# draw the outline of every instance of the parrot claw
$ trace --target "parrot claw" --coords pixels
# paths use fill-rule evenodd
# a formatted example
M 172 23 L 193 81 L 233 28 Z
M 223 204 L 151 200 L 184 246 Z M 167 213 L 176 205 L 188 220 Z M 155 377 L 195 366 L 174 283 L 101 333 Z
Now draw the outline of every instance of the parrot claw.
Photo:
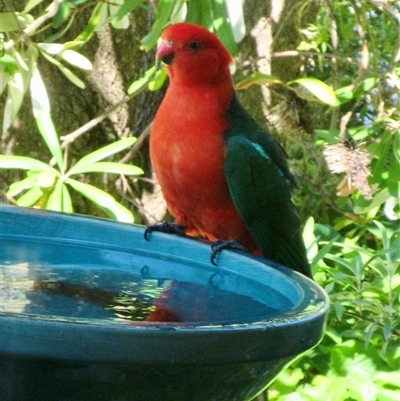
M 168 222 L 164 221 L 161 223 L 147 226 L 144 233 L 144 237 L 146 241 L 150 241 L 150 234 L 153 232 L 160 232 L 168 234 L 174 234 L 181 235 L 181 236 L 185 235 L 185 229 L 183 225 L 176 223 Z
M 238 250 L 246 252 L 250 251 L 243 245 L 237 241 L 235 240 L 224 241 L 220 240 L 215 240 L 211 245 L 211 251 L 212 249 L 211 258 L 211 262 L 214 266 L 218 266 L 215 260 L 218 253 L 225 249 L 229 249 Z

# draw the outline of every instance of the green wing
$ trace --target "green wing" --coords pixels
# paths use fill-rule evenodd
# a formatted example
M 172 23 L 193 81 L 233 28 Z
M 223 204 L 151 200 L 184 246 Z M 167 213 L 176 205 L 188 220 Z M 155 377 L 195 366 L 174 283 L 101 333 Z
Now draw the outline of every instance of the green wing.
M 306 257 L 306 252 L 301 233 L 300 219 L 295 206 L 292 202 L 291 183 L 287 174 L 267 152 L 265 147 L 253 141 L 247 136 L 229 133 L 226 139 L 227 150 L 224 165 L 224 169 L 231 196 L 238 212 L 244 221 L 255 241 L 265 257 L 269 258 L 312 278 L 311 269 Z M 281 161 L 282 165 L 286 166 L 286 161 Z M 264 138 L 269 134 L 262 132 Z

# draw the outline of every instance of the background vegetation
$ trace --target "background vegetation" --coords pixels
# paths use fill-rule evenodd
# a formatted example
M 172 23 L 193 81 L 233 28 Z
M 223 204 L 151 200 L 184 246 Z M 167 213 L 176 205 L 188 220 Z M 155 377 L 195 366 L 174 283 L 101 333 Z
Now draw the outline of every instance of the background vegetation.
M 400 333 L 399 310 L 400 284 L 399 187 L 400 167 L 400 3 L 392 1 L 363 0 L 287 1 L 244 1 L 194 0 L 117 0 L 106 2 L 84 0 L 44 1 L 3 1 L 1 19 L 0 87 L 2 92 L 1 182 L 4 202 L 113 217 L 118 220 L 145 223 L 163 218 L 166 211 L 148 161 L 146 141 L 150 124 L 164 89 L 165 74 L 152 68 L 155 43 L 164 26 L 172 21 L 187 20 L 201 24 L 215 31 L 236 59 L 234 82 L 238 84 L 240 98 L 250 111 L 286 148 L 299 184 L 295 197 L 305 223 L 304 235 L 316 280 L 329 294 L 333 304 L 322 343 L 286 369 L 269 388 L 269 400 L 328 400 L 387 401 L 400 399 Z

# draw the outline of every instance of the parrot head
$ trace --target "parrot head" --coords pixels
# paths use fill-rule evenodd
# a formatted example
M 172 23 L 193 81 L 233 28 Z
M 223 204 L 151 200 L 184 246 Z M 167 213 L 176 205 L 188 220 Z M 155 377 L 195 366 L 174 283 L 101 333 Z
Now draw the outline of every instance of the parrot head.
M 156 59 L 165 64 L 171 82 L 182 83 L 213 83 L 230 76 L 229 66 L 232 61 L 231 56 L 217 36 L 210 32 L 206 28 L 190 23 L 178 23 L 169 26 L 165 29 L 158 43 L 156 55 Z

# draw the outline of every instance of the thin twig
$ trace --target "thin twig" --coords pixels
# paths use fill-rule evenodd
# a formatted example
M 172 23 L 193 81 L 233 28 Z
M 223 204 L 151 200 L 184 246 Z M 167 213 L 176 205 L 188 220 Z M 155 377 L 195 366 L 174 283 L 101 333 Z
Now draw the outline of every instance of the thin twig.
M 126 163 L 131 160 L 133 156 L 139 149 L 144 141 L 149 135 L 151 131 L 152 123 L 150 123 L 142 132 L 137 139 L 137 140 L 134 145 L 129 151 L 123 158 L 119 160 L 119 163 Z
M 308 51 L 307 52 L 303 51 L 298 51 L 292 50 L 290 51 L 276 52 L 272 53 L 272 57 L 288 57 L 309 56 L 321 56 L 329 58 L 333 58 L 347 62 L 351 64 L 358 65 L 358 62 L 354 61 L 352 58 L 329 53 L 324 53 Z
M 334 201 L 327 196 L 321 193 L 322 200 L 331 207 L 337 212 L 341 214 L 346 217 L 350 218 L 350 219 L 358 222 L 362 222 L 363 220 L 360 216 L 353 213 L 348 212 L 344 211 L 337 206 Z
M 48 8 L 46 13 L 42 15 L 36 19 L 29 25 L 24 29 L 22 31 L 22 35 L 20 35 L 16 41 L 12 40 L 4 43 L 4 49 L 7 50 L 11 49 L 15 44 L 19 42 L 29 35 L 36 31 L 40 26 L 50 19 L 57 13 L 59 6 L 59 0 L 53 0 L 53 1 Z
M 61 148 L 64 149 L 68 144 L 73 142 L 77 138 L 86 132 L 93 128 L 106 118 L 112 113 L 130 100 L 132 96 L 126 96 L 120 101 L 115 105 L 108 110 L 88 122 L 76 130 L 66 135 L 61 137 L 62 142 Z

